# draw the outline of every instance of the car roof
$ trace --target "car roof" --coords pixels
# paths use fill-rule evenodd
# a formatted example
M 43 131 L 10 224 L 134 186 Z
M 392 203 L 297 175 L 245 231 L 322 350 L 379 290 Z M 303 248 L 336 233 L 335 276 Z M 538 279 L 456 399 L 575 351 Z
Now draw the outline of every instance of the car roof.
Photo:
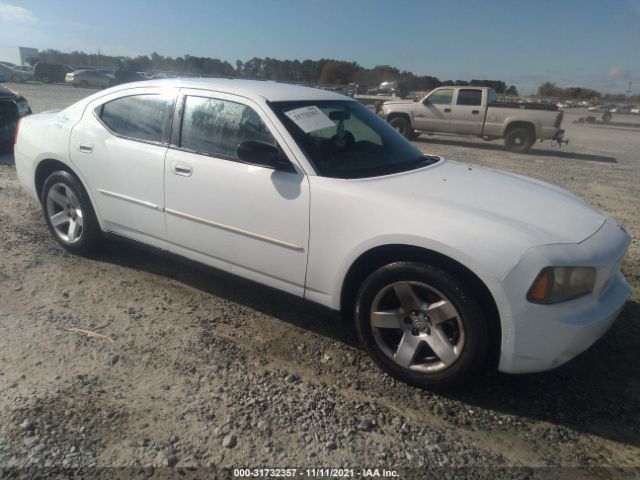
M 232 94 L 239 94 L 245 96 L 258 96 L 270 101 L 332 100 L 351 100 L 351 98 L 331 91 L 291 84 L 281 83 L 268 80 L 255 80 L 220 78 L 179 78 L 175 79 L 160 79 L 121 85 L 125 88 L 132 86 L 140 87 L 145 86 L 154 86 L 188 88 L 209 90 Z

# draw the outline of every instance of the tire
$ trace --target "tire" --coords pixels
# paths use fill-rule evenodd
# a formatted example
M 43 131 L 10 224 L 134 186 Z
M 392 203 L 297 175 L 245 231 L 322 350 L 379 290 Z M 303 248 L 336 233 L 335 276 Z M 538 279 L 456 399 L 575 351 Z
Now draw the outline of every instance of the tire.
M 82 88 L 88 88 L 89 85 L 87 81 L 86 80 L 82 80 L 79 85 Z
M 389 122 L 392 127 L 402 135 L 406 138 L 410 139 L 412 134 L 412 129 L 410 124 L 408 120 L 404 117 L 394 117 Z
M 101 230 L 89 197 L 84 188 L 74 176 L 66 171 L 55 171 L 47 177 L 42 188 L 40 198 L 44 217 L 51 234 L 64 249 L 72 253 L 82 255 L 88 255 L 96 250 L 101 240 Z
M 602 116 L 602 121 L 606 123 L 610 122 L 612 118 L 612 114 L 609 112 L 605 112 Z
M 468 382 L 486 366 L 488 347 L 488 326 L 483 311 L 466 286 L 449 273 L 439 268 L 425 264 L 410 262 L 395 262 L 379 268 L 364 281 L 357 295 L 355 307 L 355 320 L 359 338 L 367 352 L 380 368 L 395 378 L 411 385 L 423 388 L 450 387 Z
M 521 153 L 527 151 L 532 146 L 535 141 L 535 136 L 532 134 L 531 129 L 523 127 L 518 127 L 511 129 L 505 138 L 505 145 L 508 150 L 512 152 Z

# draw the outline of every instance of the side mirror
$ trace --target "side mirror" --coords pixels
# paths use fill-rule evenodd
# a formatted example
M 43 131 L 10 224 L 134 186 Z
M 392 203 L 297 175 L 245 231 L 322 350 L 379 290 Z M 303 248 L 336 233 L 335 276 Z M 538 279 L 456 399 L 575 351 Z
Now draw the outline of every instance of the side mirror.
M 238 144 L 237 154 L 238 158 L 243 161 L 252 164 L 289 172 L 294 173 L 295 171 L 293 167 L 290 163 L 283 155 L 279 148 L 267 143 L 259 141 L 245 141 Z

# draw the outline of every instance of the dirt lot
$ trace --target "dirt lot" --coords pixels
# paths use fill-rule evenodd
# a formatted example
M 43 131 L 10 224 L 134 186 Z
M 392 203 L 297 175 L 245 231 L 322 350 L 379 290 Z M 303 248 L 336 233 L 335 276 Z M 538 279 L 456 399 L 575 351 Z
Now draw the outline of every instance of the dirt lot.
M 468 390 L 439 395 L 405 386 L 380 373 L 357 346 L 352 326 L 331 312 L 256 284 L 213 271 L 205 271 L 114 242 L 94 259 L 78 258 L 65 253 L 48 234 L 37 205 L 20 190 L 12 164 L 0 166 L 0 415 L 0 467 L 23 469 L 30 466 L 52 468 L 130 467 L 129 474 L 167 476 L 169 465 L 187 475 L 230 476 L 234 467 L 357 467 L 377 468 L 396 469 L 403 478 L 419 478 L 427 471 L 505 478 L 545 475 L 556 478 L 632 476 L 640 472 L 640 271 L 640 246 L 635 239 L 622 266 L 634 293 L 618 322 L 600 343 L 571 363 L 548 373 L 522 376 L 492 375 Z M 571 144 L 559 150 L 542 143 L 526 155 L 507 153 L 501 144 L 453 137 L 422 137 L 415 143 L 425 151 L 450 158 L 537 177 L 569 189 L 625 224 L 633 238 L 640 236 L 640 129 L 577 125 L 577 113 L 568 113 L 564 122 Z M 92 91 L 59 86 L 19 86 L 36 112 L 68 105 Z M 90 338 L 69 328 L 78 328 L 100 333 L 105 337 Z M 6 155 L 0 163 L 12 162 Z

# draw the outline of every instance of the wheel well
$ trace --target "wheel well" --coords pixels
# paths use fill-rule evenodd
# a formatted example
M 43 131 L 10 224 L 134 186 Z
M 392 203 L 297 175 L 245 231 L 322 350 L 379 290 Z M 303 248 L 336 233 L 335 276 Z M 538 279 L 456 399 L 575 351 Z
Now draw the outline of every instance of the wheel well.
M 395 118 L 400 118 L 398 117 L 404 118 L 408 121 L 411 126 L 411 121 L 409 115 L 406 113 L 401 113 L 397 112 L 395 113 L 390 113 L 387 117 L 387 121 L 389 122 Z
M 471 291 L 483 310 L 488 321 L 490 344 L 489 365 L 493 370 L 497 368 L 501 346 L 502 335 L 499 312 L 493 296 L 488 288 L 478 276 L 462 264 L 446 256 L 434 251 L 409 245 L 386 245 L 374 248 L 364 253 L 352 264 L 347 273 L 344 280 L 341 293 L 341 311 L 344 316 L 351 318 L 355 305 L 355 299 L 359 289 L 366 278 L 377 269 L 389 263 L 400 261 L 415 261 L 429 264 L 447 271 L 463 282 Z
M 507 136 L 513 129 L 518 128 L 524 128 L 530 130 L 535 140 L 535 138 L 536 132 L 534 124 L 533 124 L 529 122 L 519 121 L 515 121 L 508 124 L 505 130 L 505 136 Z
M 67 165 L 57 160 L 51 159 L 47 159 L 40 162 L 36 168 L 35 177 L 35 188 L 39 198 L 40 197 L 42 188 L 46 179 L 52 172 L 61 170 L 69 172 L 72 175 L 82 184 L 75 172 Z

